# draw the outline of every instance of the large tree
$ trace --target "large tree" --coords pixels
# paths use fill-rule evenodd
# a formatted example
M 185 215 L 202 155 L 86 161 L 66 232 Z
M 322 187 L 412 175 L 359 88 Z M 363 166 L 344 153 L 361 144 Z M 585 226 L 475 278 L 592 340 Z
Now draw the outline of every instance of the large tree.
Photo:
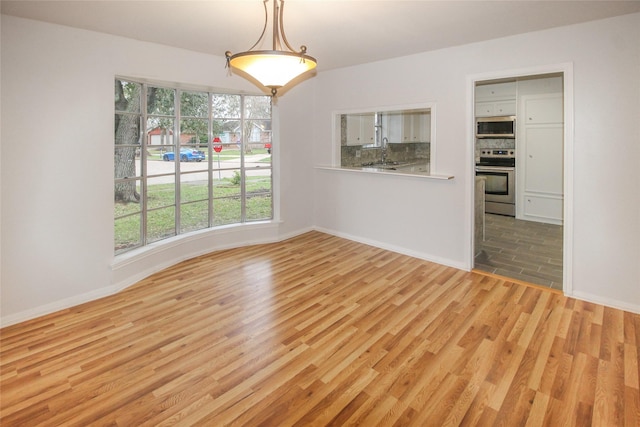
M 136 176 L 135 162 L 136 150 L 140 150 L 140 85 L 115 79 L 115 152 L 114 165 L 116 178 L 131 178 Z M 140 201 L 140 195 L 136 188 L 136 180 L 115 183 L 115 201 L 125 203 Z
M 141 129 L 141 84 L 115 79 L 115 147 L 114 170 L 116 178 L 131 178 L 136 177 L 136 152 L 140 152 L 143 148 Z M 147 111 L 151 114 L 155 113 L 167 115 L 174 115 L 174 99 L 175 91 L 171 89 L 159 88 L 147 86 Z M 115 183 L 115 201 L 125 203 L 133 202 L 138 203 L 141 199 L 136 187 L 137 180 Z M 160 117 L 150 118 L 150 122 L 161 128 L 163 132 L 170 135 L 173 131 L 173 119 Z

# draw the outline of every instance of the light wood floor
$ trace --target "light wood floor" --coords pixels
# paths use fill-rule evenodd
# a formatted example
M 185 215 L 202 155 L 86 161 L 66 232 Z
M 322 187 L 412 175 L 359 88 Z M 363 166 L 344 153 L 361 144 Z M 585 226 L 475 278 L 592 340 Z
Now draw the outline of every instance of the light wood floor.
M 312 232 L 281 243 L 218 252 L 187 261 L 153 276 L 119 294 L 1 330 L 1 426 L 78 426 L 99 425 L 138 426 L 186 425 L 309 426 L 313 425 L 510 426 L 640 426 L 639 370 L 640 315 L 574 300 L 550 290 L 509 283 L 497 278 L 457 270 L 316 232 Z

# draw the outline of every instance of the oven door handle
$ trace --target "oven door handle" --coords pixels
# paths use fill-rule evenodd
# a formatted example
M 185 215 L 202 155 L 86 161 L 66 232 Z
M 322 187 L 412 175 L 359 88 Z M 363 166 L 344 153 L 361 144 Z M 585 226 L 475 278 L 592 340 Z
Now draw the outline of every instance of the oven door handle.
M 515 170 L 515 167 L 476 167 L 476 172 L 510 172 Z

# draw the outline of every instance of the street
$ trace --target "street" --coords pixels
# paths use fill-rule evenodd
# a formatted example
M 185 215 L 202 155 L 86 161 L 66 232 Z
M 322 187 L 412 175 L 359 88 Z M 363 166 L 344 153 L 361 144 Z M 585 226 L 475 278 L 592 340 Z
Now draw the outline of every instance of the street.
M 218 171 L 218 161 L 217 156 L 215 153 L 212 158 L 213 174 L 214 179 L 223 178 L 232 178 L 235 169 L 239 169 L 239 160 L 229 161 L 220 161 L 220 169 L 232 168 L 233 170 L 224 170 Z M 249 168 L 260 166 L 264 167 L 265 171 L 253 170 L 250 173 L 251 176 L 262 175 L 268 176 L 271 172 L 269 163 L 261 162 L 262 159 L 271 157 L 269 154 L 245 155 L 245 166 Z M 151 160 L 147 162 L 147 175 L 150 176 L 173 173 L 175 170 L 175 161 Z M 208 159 L 201 162 L 180 162 L 180 171 L 184 172 L 199 171 L 206 172 L 208 168 Z M 182 181 L 195 181 L 202 180 L 202 175 L 198 173 L 188 174 L 182 175 Z M 153 178 L 154 184 L 173 182 L 173 178 L 169 176 Z M 139 174 L 140 160 L 136 158 L 136 165 L 138 176 Z

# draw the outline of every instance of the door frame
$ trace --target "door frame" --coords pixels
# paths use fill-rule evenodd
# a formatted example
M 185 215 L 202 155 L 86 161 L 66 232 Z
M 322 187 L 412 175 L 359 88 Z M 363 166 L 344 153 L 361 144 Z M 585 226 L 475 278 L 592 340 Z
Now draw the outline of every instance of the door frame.
M 467 161 L 469 173 L 467 201 L 468 252 L 469 262 L 468 261 L 469 271 L 474 268 L 474 252 L 475 210 L 474 206 L 475 188 L 475 91 L 476 83 L 488 80 L 494 80 L 540 76 L 549 74 L 560 73 L 563 77 L 563 110 L 564 118 L 563 133 L 564 143 L 563 152 L 564 156 L 563 165 L 563 190 L 564 194 L 563 205 L 563 292 L 567 295 L 571 295 L 573 290 L 573 232 L 574 220 L 573 203 L 574 124 L 574 85 L 573 62 L 563 63 L 516 69 L 500 70 L 467 76 L 467 113 L 468 155 Z

